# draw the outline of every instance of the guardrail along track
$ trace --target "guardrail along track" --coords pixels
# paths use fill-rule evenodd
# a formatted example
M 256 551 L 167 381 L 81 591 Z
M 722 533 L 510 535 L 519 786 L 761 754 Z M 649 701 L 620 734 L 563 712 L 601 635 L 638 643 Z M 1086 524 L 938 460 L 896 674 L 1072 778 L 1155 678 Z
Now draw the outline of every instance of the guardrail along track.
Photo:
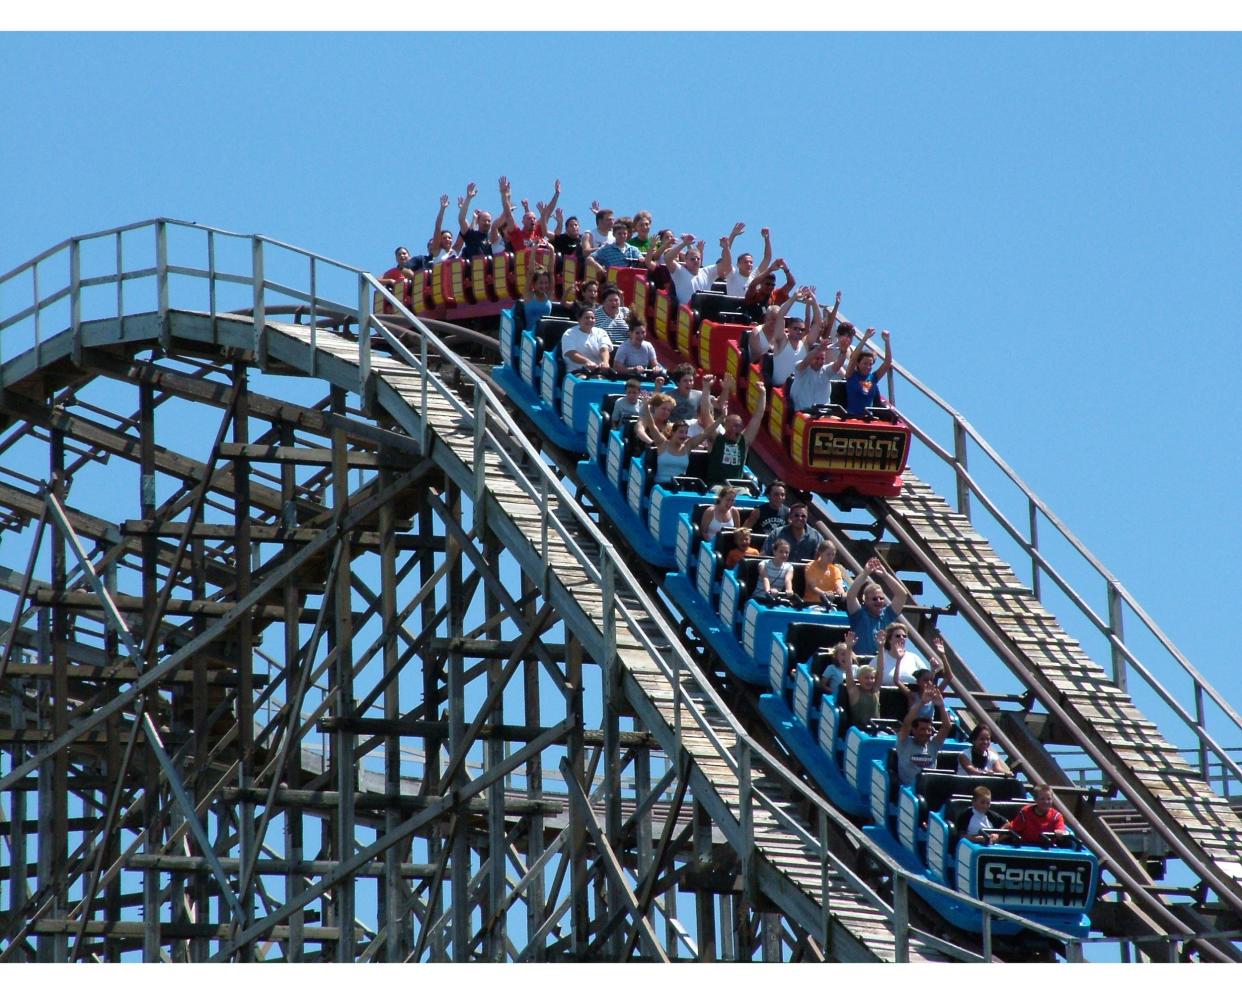
M 1225 798 L 1217 794 L 1137 708 L 1132 700 L 1060 625 L 972 525 L 927 484 L 909 472 L 901 494 L 883 503 L 890 514 L 887 524 L 932 573 L 944 577 L 954 599 L 960 599 L 982 623 L 982 633 L 1021 680 L 1073 736 L 1137 808 L 1147 813 L 1155 830 L 1234 909 L 1242 912 L 1242 821 Z

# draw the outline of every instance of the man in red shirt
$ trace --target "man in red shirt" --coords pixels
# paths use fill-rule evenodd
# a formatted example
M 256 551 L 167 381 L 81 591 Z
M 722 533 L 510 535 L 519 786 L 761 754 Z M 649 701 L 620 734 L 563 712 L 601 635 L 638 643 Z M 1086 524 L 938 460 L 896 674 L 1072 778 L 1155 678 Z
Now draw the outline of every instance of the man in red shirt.
M 1035 802 L 1020 809 L 1016 816 L 1002 827 L 1014 831 L 1022 843 L 1037 844 L 1043 841 L 1042 837 L 1046 832 L 1061 835 L 1066 833 L 1065 821 L 1059 811 L 1052 807 L 1053 793 L 1051 787 L 1046 784 L 1038 784 L 1035 790 Z

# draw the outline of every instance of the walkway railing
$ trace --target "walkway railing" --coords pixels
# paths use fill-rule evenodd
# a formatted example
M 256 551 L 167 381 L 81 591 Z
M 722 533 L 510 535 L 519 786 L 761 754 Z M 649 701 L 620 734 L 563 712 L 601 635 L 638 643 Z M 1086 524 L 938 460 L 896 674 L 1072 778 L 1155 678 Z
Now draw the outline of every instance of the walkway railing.
M 255 361 L 262 365 L 267 355 L 267 315 L 294 305 L 308 315 L 312 347 L 324 323 L 352 325 L 358 333 L 359 396 L 373 398 L 370 331 L 376 332 L 421 375 L 420 420 L 426 445 L 430 391 L 451 403 L 474 429 L 474 464 L 478 469 L 476 498 L 482 493 L 482 468 L 490 455 L 507 467 L 532 497 L 549 509 L 539 543 L 545 555 L 552 530 L 603 592 L 605 617 L 614 609 L 675 689 L 675 749 L 682 751 L 681 730 L 692 725 L 708 737 L 741 786 L 738 817 L 719 824 L 746 866 L 753 866 L 754 840 L 749 830 L 756 807 L 764 809 L 892 925 L 898 959 L 907 958 L 912 936 L 959 959 L 978 959 L 979 955 L 909 924 L 907 890 L 912 883 L 978 909 L 984 918 L 983 951 L 989 956 L 993 919 L 1011 920 L 1065 945 L 1070 959 L 1082 958 L 1082 941 L 945 888 L 905 869 L 871 846 L 864 834 L 784 768 L 746 732 L 687 653 L 655 603 L 520 430 L 486 382 L 368 273 L 282 242 L 168 219 L 158 219 L 67 240 L 0 277 L 0 364 L 29 351 L 37 365 L 50 338 L 49 329 L 71 329 L 73 358 L 81 358 L 85 329 L 92 320 L 116 318 L 121 324 L 147 311 L 135 305 L 139 290 L 147 287 L 163 345 L 170 344 L 170 310 L 194 310 L 253 321 Z M 893 901 L 885 900 L 826 845 L 830 825 L 857 847 L 865 847 L 893 880 Z M 816 812 L 817 836 L 790 819 L 781 806 L 750 783 L 750 768 L 758 760 Z M 371 311 L 374 293 L 382 293 L 418 332 L 417 354 L 400 341 Z M 950 453 L 920 431 L 918 436 L 953 466 L 964 487 L 958 498 L 965 504 L 967 490 L 992 507 L 966 471 L 965 443 Z M 432 369 L 432 357 L 439 367 L 450 366 L 475 389 L 473 406 L 463 404 Z M 976 441 L 992 459 L 1005 466 L 959 416 L 902 370 L 901 374 L 953 416 L 955 431 Z M 1207 695 L 1237 723 L 1237 716 L 1178 654 L 1184 668 L 1195 680 L 1196 696 Z M 1026 540 L 1036 567 L 1061 584 L 1060 574 L 1044 559 L 1035 542 L 1033 510 L 1031 538 Z M 732 751 L 721 741 L 709 717 L 709 709 L 726 719 L 737 744 Z M 656 623 L 657 636 L 648 637 L 630 603 Z M 1206 734 L 1201 707 L 1197 725 L 1205 748 L 1220 749 Z M 826 871 L 821 897 L 826 916 L 833 903 Z M 590 555 L 577 541 L 579 533 L 597 545 L 598 556 Z M 1061 524 L 1031 495 L 1032 506 L 1060 528 Z M 1119 622 L 1107 629 L 1122 652 Z M 1146 677 L 1148 672 L 1124 650 L 1127 661 Z M 1132 603 L 1117 584 L 1118 597 Z

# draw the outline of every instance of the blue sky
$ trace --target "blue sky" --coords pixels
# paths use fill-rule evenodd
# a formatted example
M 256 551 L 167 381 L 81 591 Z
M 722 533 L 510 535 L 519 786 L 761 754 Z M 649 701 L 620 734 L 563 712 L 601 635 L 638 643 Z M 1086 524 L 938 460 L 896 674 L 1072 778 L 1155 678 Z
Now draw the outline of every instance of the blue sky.
M 161 214 L 266 235 L 381 271 L 395 243 L 425 241 L 441 191 L 456 197 L 473 178 L 494 207 L 496 176 L 508 173 L 518 195 L 543 199 L 560 176 L 566 210 L 583 214 L 594 197 L 624 214 L 645 206 L 657 222 L 714 240 L 737 219 L 769 228 L 800 280 L 844 293 L 843 310 L 861 325 L 892 328 L 896 357 L 966 416 L 1154 615 L 1192 659 L 1242 708 L 1231 671 L 1208 631 L 1237 584 L 1242 543 L 1235 506 L 1242 236 L 1238 107 L 1242 105 L 1242 42 L 1237 35 L 956 34 L 352 35 L 0 35 L 0 271 L 68 236 Z

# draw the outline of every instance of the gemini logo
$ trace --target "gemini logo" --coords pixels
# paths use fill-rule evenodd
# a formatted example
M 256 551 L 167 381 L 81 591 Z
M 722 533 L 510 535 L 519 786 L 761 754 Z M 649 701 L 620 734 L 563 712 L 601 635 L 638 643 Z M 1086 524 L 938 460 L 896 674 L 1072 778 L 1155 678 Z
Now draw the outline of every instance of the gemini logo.
M 898 473 L 903 469 L 906 449 L 906 437 L 903 432 L 875 431 L 831 425 L 816 425 L 811 428 L 810 445 L 810 463 L 815 468 L 846 470 L 865 470 Z
M 994 859 L 981 861 L 981 896 L 987 895 L 1021 903 L 1050 903 L 1071 905 L 1083 903 L 1088 892 L 1090 867 L 1084 863 L 1060 861 L 1033 863 Z

